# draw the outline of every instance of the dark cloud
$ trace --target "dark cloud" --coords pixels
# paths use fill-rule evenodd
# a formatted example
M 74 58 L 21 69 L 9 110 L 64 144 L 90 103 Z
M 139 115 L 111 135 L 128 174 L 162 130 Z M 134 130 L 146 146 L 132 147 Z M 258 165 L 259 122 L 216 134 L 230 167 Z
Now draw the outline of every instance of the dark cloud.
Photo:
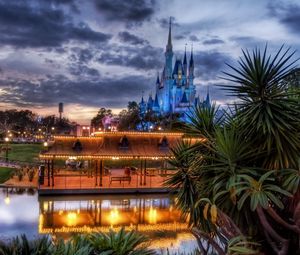
M 158 24 L 163 28 L 169 28 L 170 19 L 171 17 L 171 21 L 172 27 L 178 27 L 180 26 L 178 22 L 177 22 L 175 17 L 171 16 L 170 18 L 165 18 L 157 19 Z
M 195 35 L 191 35 L 189 36 L 189 40 L 190 40 L 194 42 L 198 42 L 199 40 L 199 38 Z
M 87 63 L 89 63 L 93 58 L 95 54 L 95 49 L 91 47 L 87 48 L 74 47 L 71 49 L 72 53 L 69 57 L 70 60 L 74 62 Z
M 290 31 L 299 35 L 300 33 L 300 28 L 299 23 L 300 25 L 300 6 L 299 4 L 295 4 L 275 1 L 276 2 L 270 2 L 268 5 L 268 9 L 271 17 L 277 17 L 281 23 L 287 27 Z
M 72 19 L 64 12 L 62 8 L 55 8 L 45 1 L 39 3 L 34 5 L 31 1 L 0 1 L 0 44 L 4 45 L 8 45 L 16 47 L 56 47 L 60 46 L 64 43 L 74 40 L 78 41 L 95 42 L 107 42 L 111 37 L 111 35 L 92 30 L 88 25 L 82 22 L 77 25 L 74 24 Z
M 213 39 L 208 39 L 203 41 L 202 44 L 207 45 L 222 44 L 226 43 L 223 41 L 223 40 L 215 38 L 211 38 Z
M 176 35 L 175 34 L 174 39 L 179 40 L 185 39 L 186 37 L 185 36 L 180 34 L 181 35 Z
M 150 43 L 146 40 L 128 32 L 129 31 L 122 31 L 124 32 L 119 32 L 118 36 L 122 42 L 130 44 L 139 45 L 147 44 Z
M 201 51 L 199 52 L 195 52 L 195 67 L 196 77 L 200 77 L 201 80 L 208 80 L 217 79 L 219 75 L 220 77 L 221 75 L 221 71 L 222 71 L 226 68 L 226 64 L 224 63 L 229 63 L 233 62 L 233 60 L 228 54 L 216 51 Z
M 147 21 L 150 20 L 155 11 L 156 0 L 129 0 L 131 1 L 117 0 L 112 1 L 110 0 L 95 0 L 95 4 L 98 11 L 103 14 L 106 19 L 110 21 L 115 21 L 124 22 L 128 25 L 141 25 L 143 21 Z
M 234 42 L 238 44 L 241 48 L 253 49 L 260 46 L 264 47 L 265 43 L 266 43 L 265 41 L 255 37 L 249 36 L 233 36 L 229 38 L 229 40 Z
M 149 70 L 157 69 L 161 69 L 163 65 L 163 49 L 155 47 L 148 45 L 146 45 L 141 47 L 123 46 L 110 51 L 103 51 L 98 59 L 99 63 L 104 63 L 108 65 L 116 65 L 121 66 L 132 67 L 136 69 Z
M 37 82 L 33 82 L 26 80 L 8 79 L 10 80 L 0 80 L 0 86 L 3 92 L 0 96 L 0 100 L 5 103 L 12 103 L 19 107 L 29 107 L 52 106 L 61 101 L 68 104 L 83 104 L 87 106 L 93 106 L 97 107 L 101 106 L 119 108 L 127 104 L 127 102 L 134 99 L 138 100 L 141 93 L 150 89 L 150 80 L 142 76 L 129 76 L 122 78 L 108 78 L 95 81 L 87 80 L 73 81 L 64 76 L 48 76 L 48 78 L 42 79 Z

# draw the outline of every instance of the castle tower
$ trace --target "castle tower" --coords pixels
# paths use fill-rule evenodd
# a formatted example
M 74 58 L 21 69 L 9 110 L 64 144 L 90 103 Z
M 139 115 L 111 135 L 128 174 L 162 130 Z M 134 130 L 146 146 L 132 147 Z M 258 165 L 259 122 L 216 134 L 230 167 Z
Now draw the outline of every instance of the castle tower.
M 170 79 L 172 75 L 172 70 L 173 52 L 172 44 L 171 33 L 171 18 L 170 16 L 169 27 L 168 42 L 166 46 L 165 57 L 166 75 L 166 77 Z

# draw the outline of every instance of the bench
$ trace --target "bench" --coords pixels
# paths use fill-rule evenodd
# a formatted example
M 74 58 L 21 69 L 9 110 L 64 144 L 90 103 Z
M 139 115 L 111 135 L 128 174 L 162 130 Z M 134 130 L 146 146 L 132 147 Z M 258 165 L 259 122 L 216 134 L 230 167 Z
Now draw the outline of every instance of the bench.
M 110 184 L 114 181 L 119 181 L 121 185 L 121 182 L 128 181 L 130 184 L 131 180 L 131 176 L 111 176 L 110 179 Z

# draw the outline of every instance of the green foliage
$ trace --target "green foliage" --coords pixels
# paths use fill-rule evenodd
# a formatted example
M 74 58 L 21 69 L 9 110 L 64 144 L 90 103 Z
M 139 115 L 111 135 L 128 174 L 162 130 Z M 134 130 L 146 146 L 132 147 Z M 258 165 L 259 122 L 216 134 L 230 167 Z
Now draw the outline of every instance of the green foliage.
M 294 211 L 287 208 L 295 208 L 299 202 L 299 188 L 300 115 L 299 104 L 291 96 L 286 84 L 283 80 L 290 71 L 294 63 L 292 59 L 294 52 L 280 48 L 274 57 L 267 55 L 267 46 L 262 53 L 256 49 L 251 53 L 244 51 L 238 67 L 228 65 L 234 73 L 225 73 L 228 81 L 234 84 L 224 88 L 233 96 L 237 96 L 238 100 L 233 106 L 228 113 L 223 115 L 220 121 L 216 119 L 216 108 L 206 109 L 200 107 L 193 110 L 190 116 L 191 122 L 182 129 L 191 135 L 195 135 L 205 138 L 202 142 L 183 146 L 179 144 L 177 148 L 173 150 L 174 159 L 169 162 L 179 170 L 165 184 L 178 189 L 177 204 L 182 211 L 184 215 L 190 214 L 190 224 L 196 229 L 193 233 L 200 244 L 204 240 L 209 243 L 218 254 L 256 254 L 257 247 L 254 243 L 259 242 L 263 244 L 260 248 L 269 254 L 271 249 L 285 255 L 290 250 L 299 250 L 299 227 L 290 222 Z M 246 236 L 255 242 L 248 242 Z
M 14 172 L 14 169 L 12 168 L 4 167 L 0 167 L 0 184 L 5 182 L 11 177 Z
M 260 246 L 259 245 L 259 244 L 255 242 L 251 242 L 246 239 L 242 236 L 238 236 L 233 238 L 228 241 L 228 249 L 227 254 L 230 255 L 246 255 L 257 254 L 258 252 L 259 251 L 254 248 Z M 252 246 L 253 248 L 249 248 Z
M 127 232 L 122 228 L 119 232 L 115 232 L 111 230 L 108 234 L 103 233 L 99 233 L 93 234 L 89 237 L 90 242 L 96 254 L 100 254 L 125 255 L 154 255 L 155 253 L 154 251 L 147 248 L 146 245 L 148 238 L 133 231 Z
M 44 237 L 31 241 L 29 241 L 25 235 L 20 235 L 22 236 L 14 238 L 8 243 L 0 242 L 0 255 L 46 255 L 51 254 L 50 250 L 51 246 L 51 242 L 48 237 Z
M 229 65 L 234 73 L 224 73 L 228 76 L 223 78 L 234 83 L 237 85 L 226 86 L 225 90 L 229 91 L 231 96 L 235 96 L 240 100 L 238 104 L 239 110 L 239 114 L 238 119 L 241 126 L 240 130 L 259 151 L 266 151 L 267 156 L 263 162 L 265 167 L 272 169 L 274 168 L 293 167 L 297 165 L 298 152 L 300 148 L 300 142 L 298 133 L 300 112 L 298 102 L 289 96 L 288 88 L 286 83 L 281 81 L 291 72 L 291 68 L 295 62 L 291 60 L 295 52 L 290 53 L 290 48 L 284 51 L 282 46 L 278 51 L 274 57 L 267 55 L 267 45 L 262 53 L 256 48 L 251 54 L 247 51 L 243 51 L 243 58 L 239 59 L 239 69 Z
M 62 238 L 56 242 L 52 242 L 48 237 L 44 237 L 30 241 L 29 241 L 25 235 L 14 238 L 8 243 L 0 242 L 0 255 L 99 255 L 152 255 L 156 254 L 154 251 L 146 247 L 148 240 L 149 239 L 135 231 L 126 232 L 123 228 L 117 232 L 111 231 L 107 234 L 103 233 L 99 233 L 82 235 L 76 235 L 65 242 Z
M 102 119 L 106 116 L 112 116 L 112 111 L 111 109 L 101 108 L 100 108 L 96 116 L 92 118 L 91 123 L 92 126 L 96 128 L 96 129 L 101 128 L 103 129 L 104 125 L 103 127 Z

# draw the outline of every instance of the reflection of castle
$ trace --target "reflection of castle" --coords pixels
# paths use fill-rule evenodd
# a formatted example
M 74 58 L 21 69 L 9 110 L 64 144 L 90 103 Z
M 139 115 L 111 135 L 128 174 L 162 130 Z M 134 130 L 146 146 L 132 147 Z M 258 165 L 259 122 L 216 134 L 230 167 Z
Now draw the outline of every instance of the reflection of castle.
M 187 62 L 187 56 L 185 50 L 183 61 L 180 59 L 176 59 L 173 67 L 173 53 L 171 33 L 171 20 L 170 20 L 168 40 L 165 53 L 165 65 L 161 77 L 157 76 L 156 85 L 156 92 L 154 100 L 150 94 L 147 103 L 142 96 L 142 98 L 139 104 L 140 110 L 140 114 L 143 115 L 150 110 L 157 115 L 164 115 L 172 113 L 178 113 L 183 115 L 189 108 L 199 104 L 201 104 L 206 107 L 210 107 L 210 102 L 209 93 L 204 101 L 200 102 L 199 97 L 196 97 L 196 89 L 194 83 L 194 64 L 193 51 L 191 51 L 189 62 L 189 65 Z
M 50 234 L 68 237 L 68 234 L 74 233 L 99 232 L 108 232 L 110 228 L 117 229 L 122 226 L 127 230 L 137 230 L 148 235 L 153 239 L 159 239 L 161 241 L 164 239 L 170 240 L 174 243 L 179 243 L 184 240 L 178 239 L 180 236 L 186 240 L 194 240 L 188 233 L 188 227 L 186 222 L 181 219 L 180 211 L 174 208 L 174 201 L 170 197 L 165 195 L 147 196 L 130 196 L 109 196 L 81 197 L 79 201 L 77 197 L 65 197 L 62 199 L 53 197 L 49 198 L 39 197 L 40 200 L 39 234 Z M 156 240 L 156 245 L 164 245 Z M 165 236 L 161 236 L 163 231 Z

